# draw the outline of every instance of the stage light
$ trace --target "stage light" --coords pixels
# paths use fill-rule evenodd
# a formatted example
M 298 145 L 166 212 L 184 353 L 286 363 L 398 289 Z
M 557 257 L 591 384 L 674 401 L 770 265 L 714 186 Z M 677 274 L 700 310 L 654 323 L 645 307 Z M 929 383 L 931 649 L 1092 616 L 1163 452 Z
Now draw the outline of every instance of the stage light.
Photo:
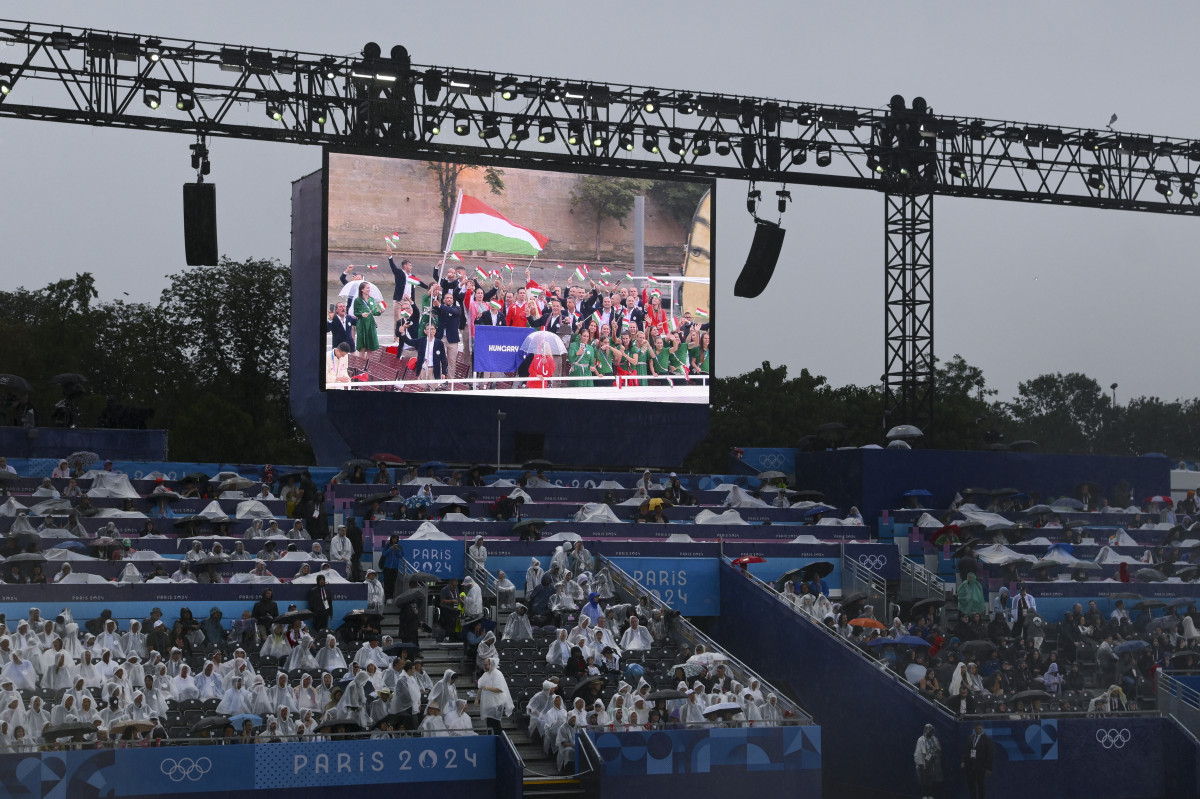
M 149 108 L 153 110 L 158 109 L 161 103 L 161 96 L 158 90 L 153 88 L 148 88 L 144 91 L 143 98 L 143 103 Z
M 195 99 L 192 93 L 182 90 L 177 90 L 177 98 L 175 106 L 179 111 L 190 111 L 194 109 L 195 103 Z
M 643 110 L 648 113 L 655 113 L 658 109 L 658 102 L 659 92 L 652 90 L 647 90 L 642 95 Z
M 807 152 L 807 145 L 803 140 L 797 139 L 791 139 L 786 142 L 789 149 L 792 155 L 792 165 L 802 165 L 806 163 L 808 157 Z
M 501 136 L 498 120 L 498 116 L 493 113 L 488 113 L 483 115 L 481 128 L 478 134 L 479 138 L 489 140 Z
M 62 51 L 69 49 L 73 46 L 74 38 L 72 34 L 66 31 L 53 31 L 50 35 L 50 43 L 53 48 Z
M 600 123 L 594 123 L 591 142 L 593 146 L 599 148 L 607 145 L 607 125 Z
M 558 102 L 562 100 L 561 82 L 554 80 L 546 81 L 543 91 L 546 100 L 553 102 Z
M 334 58 L 330 56 L 326 56 L 320 60 L 320 71 L 326 80 L 334 80 L 337 76 L 337 71 L 336 62 Z M 432 97 L 429 99 L 436 99 L 436 97 Z
M 715 151 L 720 156 L 728 156 L 731 151 L 731 145 L 729 139 L 724 137 L 718 137 L 715 142 Z
M 515 118 L 512 123 L 512 128 L 509 135 L 509 141 L 516 142 L 527 140 L 530 136 L 529 127 L 529 123 L 522 118 Z
M 967 177 L 965 169 L 963 155 L 956 154 L 951 156 L 951 161 L 949 169 L 951 176 L 959 180 L 966 180 Z
M 816 154 L 815 158 L 816 164 L 820 167 L 828 167 L 832 161 L 831 145 L 827 143 L 820 143 L 814 148 Z
M 787 203 L 792 200 L 791 192 L 785 189 L 781 189 L 776 191 L 778 213 L 783 214 L 786 210 Z
M 456 115 L 454 129 L 455 134 L 461 136 L 466 136 L 470 130 L 470 117 L 466 115 Z
M 512 76 L 506 76 L 500 80 L 500 94 L 502 99 L 507 100 L 511 100 L 515 98 L 517 94 L 516 82 L 516 78 Z
M 984 141 L 987 137 L 987 130 L 985 124 L 982 120 L 976 120 L 969 124 L 968 134 L 971 139 L 977 141 Z
M 1181 195 L 1192 200 L 1196 200 L 1198 197 L 1194 181 L 1189 179 L 1182 182 L 1181 181 L 1180 190 Z
M 643 149 L 647 152 L 653 154 L 658 154 L 660 151 L 658 140 L 658 130 L 655 128 L 648 128 L 645 132 L 642 145 Z
M 619 135 L 618 140 L 618 147 L 623 150 L 631 152 L 634 148 L 634 143 L 632 133 L 632 128 L 629 126 L 621 126 L 618 130 Z
M 0 95 L 8 95 L 12 88 L 12 80 L 6 75 L 4 76 L 0 76 Z
M 276 101 L 272 100 L 267 100 L 265 107 L 265 112 L 268 117 L 275 121 L 281 121 L 283 117 L 282 109 Z
M 1165 198 L 1171 197 L 1173 193 L 1169 181 L 1160 177 L 1156 182 L 1155 191 Z
M 739 146 L 742 162 L 742 167 L 747 169 L 753 168 L 757 154 L 757 149 L 755 137 L 751 136 L 742 136 Z
M 685 147 L 682 139 L 677 134 L 672 133 L 669 140 L 668 149 L 671 153 L 677 156 L 682 156 L 685 150 Z
M 149 61 L 155 63 L 161 60 L 162 54 L 162 39 L 152 38 L 146 41 L 144 49 Z
M 552 120 L 548 119 L 543 119 L 540 123 L 539 130 L 538 141 L 542 143 L 549 143 L 555 141 L 556 137 L 555 129 Z
M 690 114 L 694 113 L 693 94 L 685 92 L 678 95 L 676 106 L 678 111 L 683 114 Z
M 763 104 L 762 111 L 763 127 L 766 132 L 774 132 L 778 126 L 780 119 L 780 108 L 777 102 L 768 102 Z
M 764 150 L 764 163 L 767 168 L 774 171 L 778 171 L 782 165 L 782 143 L 778 137 L 771 136 L 766 139 Z
M 567 143 L 572 146 L 578 145 L 582 139 L 583 133 L 583 124 L 580 122 L 571 122 L 568 126 L 568 134 Z
M 749 128 L 753 126 L 756 117 L 757 109 L 754 99 L 746 98 L 741 100 L 739 110 L 740 124 L 742 128 Z
M 443 75 L 441 71 L 437 70 L 429 70 L 424 75 L 422 81 L 426 98 L 431 102 L 437 100 L 441 92 L 443 85 Z
M 706 136 L 701 135 L 694 138 L 692 151 L 693 155 L 700 156 L 705 156 L 711 153 L 711 146 Z
M 870 171 L 882 174 L 883 168 L 879 160 L 876 156 L 873 155 L 868 157 L 867 162 L 867 166 Z
M 189 146 L 191 153 L 191 168 L 198 171 L 203 169 L 208 160 L 209 151 L 203 143 L 197 143 Z
M 1103 191 L 1105 188 L 1102 172 L 1098 167 L 1092 167 L 1089 171 L 1089 176 L 1086 180 L 1086 184 L 1095 191 Z
M 747 210 L 751 215 L 755 215 L 758 203 L 761 198 L 761 191 L 756 189 L 752 189 L 748 191 L 746 202 Z
M 310 119 L 316 124 L 320 126 L 325 125 L 328 120 L 328 108 L 322 105 L 311 105 L 309 109 Z
M 243 72 L 246 64 L 246 53 L 240 49 L 234 48 L 221 48 L 219 59 L 220 63 L 219 68 L 224 71 L 237 72 Z
M 424 129 L 427 135 L 435 136 L 441 134 L 440 120 L 436 113 L 427 114 L 424 120 Z

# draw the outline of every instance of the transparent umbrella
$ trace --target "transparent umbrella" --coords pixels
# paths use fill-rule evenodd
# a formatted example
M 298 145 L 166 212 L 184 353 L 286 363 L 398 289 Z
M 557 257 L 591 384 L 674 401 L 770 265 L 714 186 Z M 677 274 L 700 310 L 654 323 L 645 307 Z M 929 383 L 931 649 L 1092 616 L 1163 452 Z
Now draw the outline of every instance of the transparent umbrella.
M 525 338 L 520 347 L 520 351 L 529 354 L 565 355 L 567 351 L 560 337 L 547 331 L 535 331 Z

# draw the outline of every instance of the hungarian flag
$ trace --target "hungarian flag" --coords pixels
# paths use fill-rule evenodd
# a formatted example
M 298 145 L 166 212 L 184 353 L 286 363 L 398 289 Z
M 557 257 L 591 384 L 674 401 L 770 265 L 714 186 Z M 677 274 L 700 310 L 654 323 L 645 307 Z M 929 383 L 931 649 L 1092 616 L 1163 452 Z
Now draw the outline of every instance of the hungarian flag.
M 398 245 L 400 241 L 400 234 L 397 232 L 393 232 L 390 237 L 390 238 L 395 245 Z
M 373 270 L 378 269 L 378 265 L 372 264 L 366 266 L 367 270 Z
M 411 275 L 407 275 L 406 278 L 407 283 L 413 286 L 420 286 L 421 282 L 416 276 Z
M 504 264 L 503 268 L 507 275 L 511 277 L 513 271 L 513 267 L 509 264 Z
M 669 331 L 673 333 L 678 332 L 678 328 L 676 320 L 673 316 L 669 316 L 667 322 Z
M 448 249 L 478 250 L 525 255 L 533 257 L 539 254 L 549 241 L 546 236 L 510 221 L 494 209 L 474 197 L 463 194 Z
M 451 252 L 449 256 L 450 260 L 458 262 L 462 262 L 460 256 L 455 252 Z M 465 249 L 467 248 L 462 248 Z
M 574 271 L 575 278 L 581 281 L 584 281 L 588 279 L 589 270 L 586 264 L 577 267 Z
M 540 297 L 543 293 L 542 289 L 534 287 L 527 289 L 527 295 L 534 298 Z
M 390 238 L 386 237 L 385 238 L 385 244 L 388 248 L 389 250 L 393 248 L 393 242 Z
M 631 272 L 627 272 L 624 277 L 628 280 L 634 280 L 634 274 Z
M 487 272 L 481 267 L 476 266 L 476 276 L 481 280 L 487 280 L 489 276 Z
M 707 311 L 703 308 L 697 307 L 694 312 L 695 316 L 701 317 L 707 319 L 709 315 Z
M 556 268 L 558 269 L 562 269 L 565 267 L 564 266 L 561 262 L 556 264 Z
M 502 307 L 500 303 L 494 300 L 488 302 L 489 308 L 493 314 L 499 313 Z
M 646 276 L 646 282 L 653 284 L 660 284 L 661 282 L 659 279 L 653 276 Z
M 603 276 L 608 276 L 611 274 L 610 270 L 606 267 L 601 267 L 600 271 L 600 275 Z

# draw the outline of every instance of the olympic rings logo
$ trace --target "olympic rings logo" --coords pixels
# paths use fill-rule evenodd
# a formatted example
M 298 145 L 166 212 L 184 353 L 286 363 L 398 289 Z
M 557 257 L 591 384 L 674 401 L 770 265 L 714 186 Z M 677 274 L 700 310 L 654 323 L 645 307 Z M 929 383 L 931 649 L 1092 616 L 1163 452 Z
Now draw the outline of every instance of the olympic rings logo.
M 888 560 L 886 556 L 870 554 L 860 554 L 857 558 L 859 564 L 871 571 L 877 571 L 881 569 L 887 564 Z
M 761 457 L 761 465 L 774 468 L 783 465 L 784 459 L 782 455 L 778 454 L 767 454 Z
M 169 758 L 163 760 L 160 764 L 161 772 L 175 782 L 181 782 L 185 780 L 197 782 L 211 770 L 212 766 L 211 760 L 205 756 L 197 759 L 183 758 L 177 761 Z
M 1115 729 L 1098 729 L 1095 734 L 1097 742 L 1105 749 L 1122 748 L 1132 739 L 1131 730 L 1124 728 L 1119 730 Z

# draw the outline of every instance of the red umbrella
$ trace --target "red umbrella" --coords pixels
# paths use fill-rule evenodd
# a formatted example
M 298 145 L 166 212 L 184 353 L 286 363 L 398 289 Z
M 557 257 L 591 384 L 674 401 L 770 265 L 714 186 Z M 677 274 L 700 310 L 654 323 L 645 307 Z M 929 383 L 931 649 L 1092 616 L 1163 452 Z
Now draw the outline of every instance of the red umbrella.
M 381 461 L 385 462 L 388 466 L 401 466 L 405 465 L 405 460 L 399 456 L 388 452 L 381 452 L 370 455 L 370 460 L 377 463 Z
M 940 545 L 948 540 L 958 543 L 962 537 L 962 532 L 959 526 L 955 524 L 951 524 L 940 528 L 931 535 L 930 540 L 934 545 Z
M 759 556 L 752 555 L 750 556 L 740 556 L 732 561 L 733 565 L 745 565 L 755 563 L 763 563 L 767 562 L 766 558 Z
M 879 629 L 881 630 L 886 629 L 886 626 L 882 623 L 874 619 L 866 617 L 861 617 L 849 621 L 850 626 Z
M 1156 495 L 1146 500 L 1149 503 L 1164 503 L 1168 505 L 1173 505 L 1173 501 L 1171 497 L 1159 495 Z

